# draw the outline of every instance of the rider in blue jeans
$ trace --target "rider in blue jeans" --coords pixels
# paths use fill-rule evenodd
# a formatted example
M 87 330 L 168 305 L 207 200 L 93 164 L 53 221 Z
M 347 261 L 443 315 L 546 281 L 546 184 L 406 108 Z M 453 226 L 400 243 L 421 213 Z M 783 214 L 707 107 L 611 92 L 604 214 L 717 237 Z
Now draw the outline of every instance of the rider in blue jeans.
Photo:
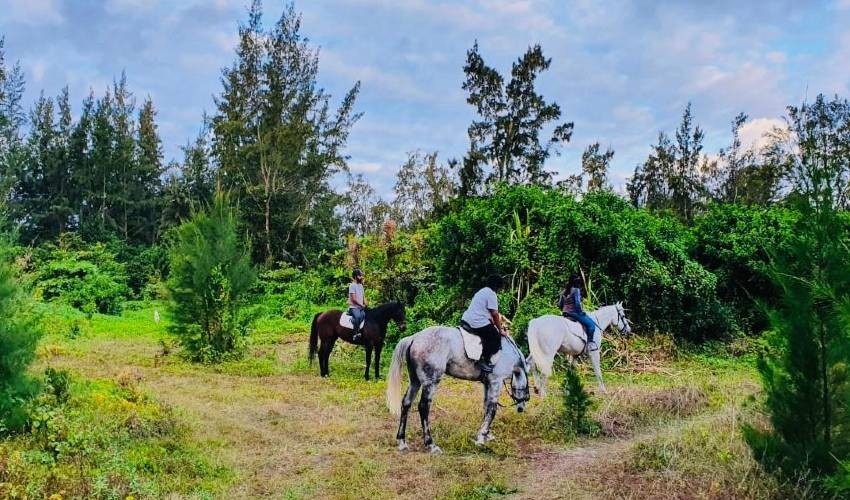
M 583 311 L 581 303 L 581 279 L 578 275 L 573 274 L 560 296 L 558 305 L 561 310 L 564 317 L 575 320 L 580 323 L 583 327 L 587 336 L 587 351 L 595 350 L 594 335 L 596 325 L 592 318 Z
M 352 342 L 358 342 L 361 337 L 361 326 L 365 319 L 367 304 L 363 285 L 364 275 L 361 269 L 355 268 L 352 273 L 352 281 L 349 287 L 348 299 L 349 313 L 352 317 L 353 331 Z

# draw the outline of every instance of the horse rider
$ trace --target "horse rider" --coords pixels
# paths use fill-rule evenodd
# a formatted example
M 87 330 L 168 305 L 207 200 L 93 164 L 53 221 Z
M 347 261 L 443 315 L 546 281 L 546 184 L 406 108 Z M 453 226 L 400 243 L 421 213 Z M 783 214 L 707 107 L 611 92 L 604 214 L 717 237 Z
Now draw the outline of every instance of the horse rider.
M 559 298 L 558 306 L 561 310 L 564 317 L 579 322 L 585 330 L 587 340 L 586 345 L 587 351 L 595 350 L 595 345 L 593 341 L 596 325 L 593 319 L 589 315 L 584 312 L 581 302 L 581 278 L 576 274 L 572 274 L 565 288 L 562 292 Z
M 491 357 L 501 349 L 501 335 L 508 335 L 501 323 L 501 319 L 498 309 L 498 299 L 496 293 L 503 288 L 503 279 L 497 275 L 492 275 L 487 278 L 486 285 L 475 293 L 468 308 L 462 316 L 461 325 L 467 331 L 480 337 L 482 342 L 482 352 L 480 360 L 476 362 L 476 366 L 484 373 L 491 373 L 494 368 Z
M 365 321 L 367 303 L 363 284 L 364 274 L 361 269 L 355 268 L 352 273 L 352 281 L 349 286 L 348 291 L 348 303 L 349 309 L 348 311 L 352 318 L 353 331 L 352 342 L 359 341 L 361 337 L 360 326 Z

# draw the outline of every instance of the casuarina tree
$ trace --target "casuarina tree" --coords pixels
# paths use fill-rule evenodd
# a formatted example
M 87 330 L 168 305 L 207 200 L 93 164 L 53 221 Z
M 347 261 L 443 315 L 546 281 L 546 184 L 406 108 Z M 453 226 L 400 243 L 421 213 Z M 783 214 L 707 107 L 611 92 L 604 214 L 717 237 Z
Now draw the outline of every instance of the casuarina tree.
M 168 285 L 173 323 L 169 330 L 177 336 L 190 358 L 197 361 L 216 361 L 227 355 L 238 351 L 247 332 L 248 318 L 244 310 L 247 294 L 255 279 L 250 259 L 250 244 L 240 234 L 237 213 L 226 194 L 218 192 L 208 210 L 198 212 L 175 230 L 174 242 L 170 250 L 171 272 Z

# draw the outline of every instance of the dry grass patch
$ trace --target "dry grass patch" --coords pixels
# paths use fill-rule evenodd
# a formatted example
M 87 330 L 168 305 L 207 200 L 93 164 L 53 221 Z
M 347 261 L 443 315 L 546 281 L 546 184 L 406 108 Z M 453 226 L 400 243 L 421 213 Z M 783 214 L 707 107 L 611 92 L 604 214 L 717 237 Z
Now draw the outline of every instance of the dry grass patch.
M 631 388 L 623 388 L 613 391 L 602 399 L 595 415 L 604 435 L 614 437 L 626 437 L 631 435 L 639 428 L 665 419 L 691 416 L 706 408 L 709 403 L 709 397 L 703 390 L 689 386 L 650 390 Z

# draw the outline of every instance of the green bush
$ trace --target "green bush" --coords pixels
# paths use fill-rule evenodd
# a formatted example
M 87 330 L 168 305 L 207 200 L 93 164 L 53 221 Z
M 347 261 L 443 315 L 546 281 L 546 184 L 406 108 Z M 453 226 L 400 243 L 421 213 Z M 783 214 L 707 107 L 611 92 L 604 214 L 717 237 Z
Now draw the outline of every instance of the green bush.
M 593 284 L 594 292 L 599 302 L 608 303 L 623 300 L 631 310 L 630 318 L 643 329 L 668 331 L 682 338 L 697 340 L 722 337 L 734 328 L 731 309 L 717 298 L 717 277 L 687 255 L 694 242 L 691 233 L 675 219 L 663 217 L 635 208 L 614 194 L 605 192 L 590 194 L 579 201 L 552 189 L 516 186 L 499 188 L 492 197 L 469 200 L 462 208 L 439 221 L 429 241 L 430 258 L 434 259 L 439 283 L 456 288 L 467 298 L 479 287 L 484 277 L 495 271 L 505 277 L 509 285 L 503 294 L 502 312 L 510 316 L 520 313 L 520 317 L 546 312 L 541 306 L 550 300 L 553 305 L 566 277 L 581 269 Z M 529 295 L 537 296 L 532 303 L 539 307 L 521 306 Z
M 125 266 L 117 261 L 115 253 L 102 243 L 84 244 L 77 236 L 65 234 L 58 245 L 48 244 L 36 249 L 30 266 L 34 275 L 34 283 L 37 293 L 47 300 L 60 300 L 88 314 L 98 313 L 115 314 L 120 313 L 123 302 L 129 298 L 130 290 L 128 286 Z
M 218 193 L 208 211 L 195 213 L 191 219 L 177 228 L 174 242 L 170 250 L 171 273 L 168 284 L 172 322 L 169 330 L 177 336 L 190 358 L 197 361 L 218 361 L 224 356 L 238 351 L 247 332 L 249 319 L 244 306 L 256 276 L 250 262 L 250 244 L 239 237 L 237 214 L 225 194 Z
M 36 317 L 30 309 L 27 299 L 22 292 L 16 278 L 16 270 L 10 261 L 8 246 L 5 241 L 0 241 L 0 434 L 19 430 L 26 424 L 26 402 L 37 393 L 38 385 L 27 373 L 28 366 L 34 359 L 36 345 L 40 335 Z
M 561 387 L 563 400 L 563 416 L 566 433 L 572 436 L 590 434 L 595 431 L 594 424 L 588 417 L 588 413 L 592 404 L 591 396 L 584 387 L 580 377 L 572 364 L 569 364 L 566 371 Z
M 694 220 L 692 231 L 695 241 L 691 254 L 695 259 L 717 276 L 717 296 L 732 308 L 739 327 L 747 333 L 759 333 L 769 327 L 767 319 L 761 308 L 754 306 L 757 299 L 770 306 L 778 304 L 779 290 L 770 277 L 769 269 L 771 249 L 776 249 L 788 242 L 793 230 L 793 225 L 799 216 L 797 211 L 782 206 L 762 207 L 723 204 L 714 204 Z

